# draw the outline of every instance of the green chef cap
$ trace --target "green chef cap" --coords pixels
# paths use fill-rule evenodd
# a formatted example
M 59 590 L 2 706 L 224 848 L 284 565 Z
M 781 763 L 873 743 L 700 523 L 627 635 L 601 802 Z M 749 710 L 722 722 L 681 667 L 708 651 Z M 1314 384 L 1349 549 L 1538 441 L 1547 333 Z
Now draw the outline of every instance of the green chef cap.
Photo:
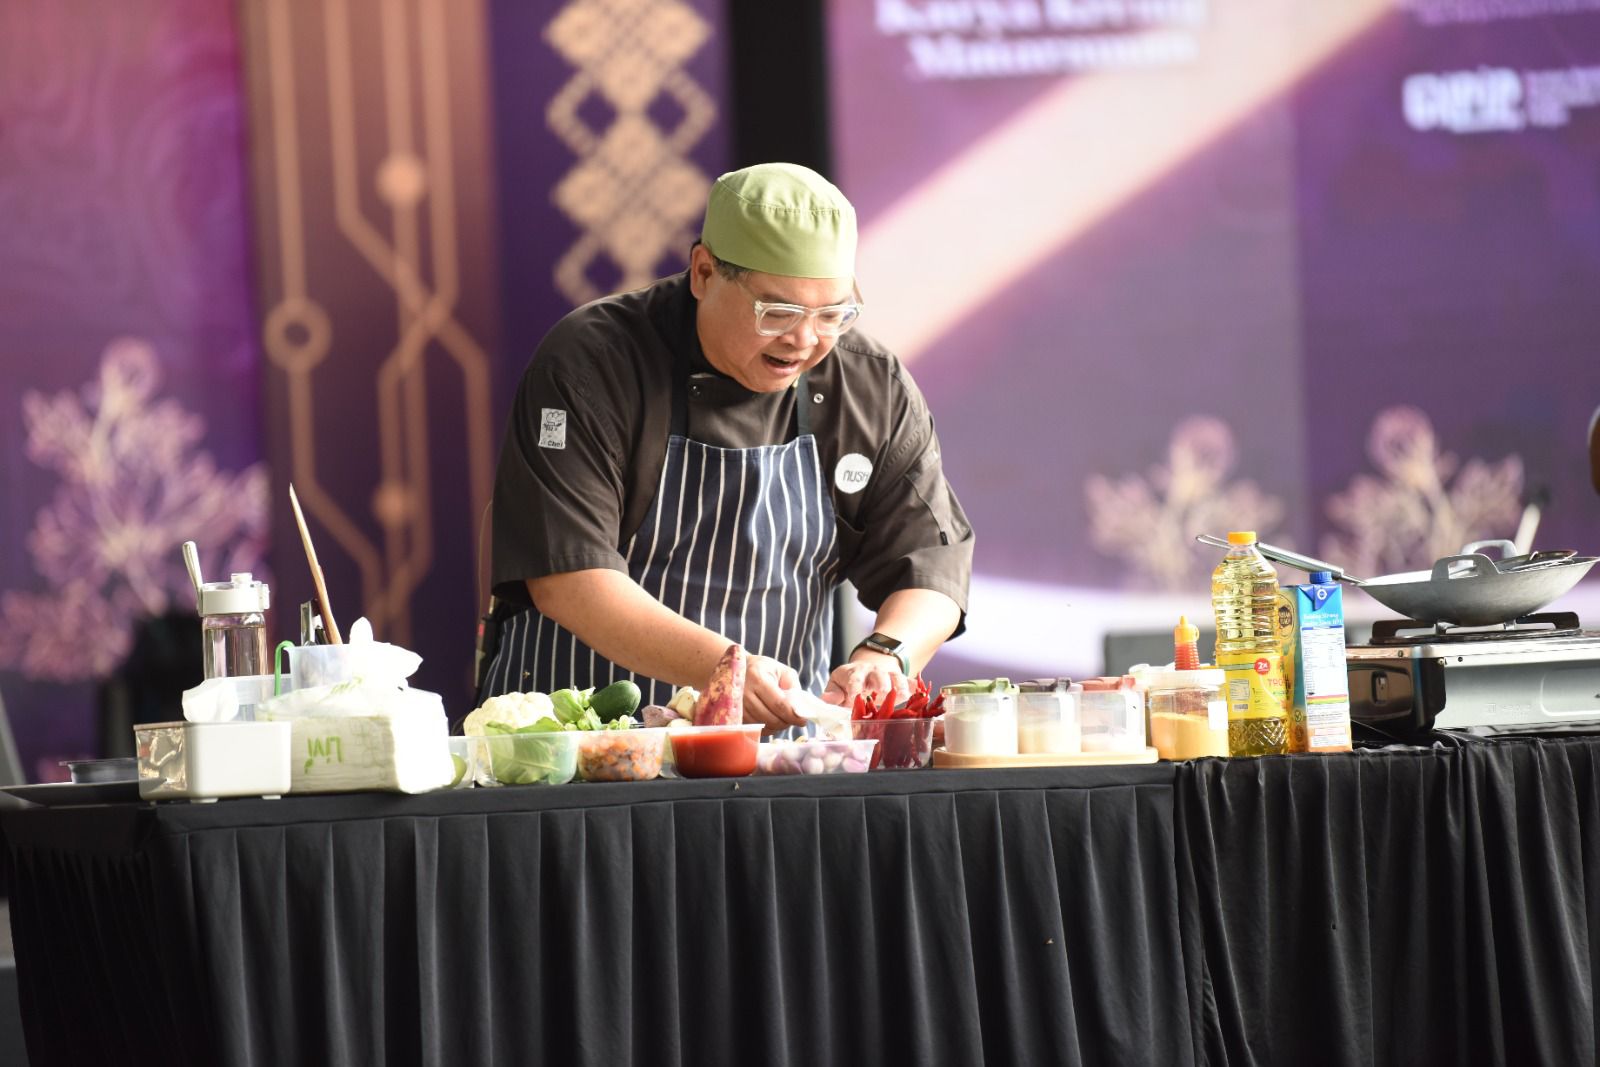
M 853 278 L 857 233 L 854 209 L 839 189 L 812 170 L 792 163 L 767 163 L 724 174 L 711 186 L 701 240 L 720 260 L 764 273 L 803 278 Z

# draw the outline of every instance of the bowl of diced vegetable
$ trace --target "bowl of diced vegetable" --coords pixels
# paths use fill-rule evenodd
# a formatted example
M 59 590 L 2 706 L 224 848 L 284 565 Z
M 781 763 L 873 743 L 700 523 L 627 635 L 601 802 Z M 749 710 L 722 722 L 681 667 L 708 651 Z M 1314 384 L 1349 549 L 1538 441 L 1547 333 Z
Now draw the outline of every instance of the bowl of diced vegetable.
M 752 774 L 756 770 L 762 725 L 758 724 L 677 727 L 670 730 L 670 744 L 677 773 L 685 778 L 740 777 Z
M 866 772 L 871 765 L 873 754 L 879 743 L 877 739 L 832 740 L 825 738 L 801 738 L 793 740 L 776 739 L 761 745 L 758 760 L 758 773 L 765 775 L 804 775 Z
M 581 733 L 561 730 L 525 731 L 515 732 L 491 732 L 468 740 L 474 743 L 476 750 L 467 762 L 473 767 L 476 783 L 481 786 L 563 784 L 572 781 L 577 771 Z
M 931 761 L 935 732 L 940 723 L 939 718 L 914 718 L 898 717 L 882 719 L 857 719 L 850 722 L 852 736 L 856 741 L 872 740 L 878 742 L 871 754 L 870 768 L 889 770 L 916 769 L 928 766 Z
M 579 775 L 583 780 L 604 782 L 653 780 L 660 775 L 668 730 L 658 727 L 636 727 L 624 729 L 606 729 L 573 733 L 578 740 L 577 762 Z

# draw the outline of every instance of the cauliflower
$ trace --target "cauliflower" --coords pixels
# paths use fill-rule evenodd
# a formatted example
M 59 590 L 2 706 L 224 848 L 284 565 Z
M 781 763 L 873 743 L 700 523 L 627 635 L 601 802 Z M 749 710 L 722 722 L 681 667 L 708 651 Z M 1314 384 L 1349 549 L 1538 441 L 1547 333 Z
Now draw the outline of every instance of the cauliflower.
M 683 687 L 676 690 L 666 706 L 676 712 L 681 717 L 692 720 L 701 694 L 692 687 Z
M 468 736 L 481 736 L 485 734 L 484 724 L 490 722 L 500 723 L 515 729 L 531 726 L 541 719 L 557 719 L 551 697 L 539 692 L 522 693 L 514 692 L 491 697 L 467 716 L 463 723 L 463 733 Z

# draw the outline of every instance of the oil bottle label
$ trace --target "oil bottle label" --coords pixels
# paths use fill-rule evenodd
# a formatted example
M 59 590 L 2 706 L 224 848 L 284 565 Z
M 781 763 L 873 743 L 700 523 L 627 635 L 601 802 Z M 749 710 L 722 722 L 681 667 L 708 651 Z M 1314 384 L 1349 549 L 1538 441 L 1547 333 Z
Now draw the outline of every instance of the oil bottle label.
M 1283 718 L 1286 712 L 1284 684 L 1281 657 L 1277 652 L 1223 652 L 1217 655 L 1218 666 L 1226 670 L 1229 720 Z

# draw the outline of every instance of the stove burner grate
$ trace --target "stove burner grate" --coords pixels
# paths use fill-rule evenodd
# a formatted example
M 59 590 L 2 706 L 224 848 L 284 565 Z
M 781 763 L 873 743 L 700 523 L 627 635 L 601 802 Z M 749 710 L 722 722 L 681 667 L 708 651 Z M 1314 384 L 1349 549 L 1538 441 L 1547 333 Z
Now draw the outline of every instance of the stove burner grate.
M 1574 636 L 1581 632 L 1581 624 L 1575 612 L 1551 612 L 1528 615 L 1508 623 L 1489 627 L 1459 627 L 1444 623 L 1434 624 L 1406 619 L 1384 619 L 1374 623 L 1369 644 L 1376 646 L 1408 646 L 1424 644 L 1457 643 L 1536 639 Z

